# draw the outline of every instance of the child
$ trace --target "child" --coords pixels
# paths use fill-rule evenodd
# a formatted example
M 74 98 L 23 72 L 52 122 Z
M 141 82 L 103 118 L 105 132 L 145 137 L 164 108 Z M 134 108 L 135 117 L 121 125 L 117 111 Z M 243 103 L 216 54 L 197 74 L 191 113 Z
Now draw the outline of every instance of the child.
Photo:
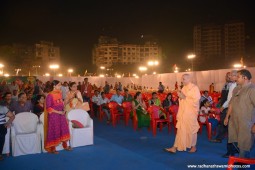
M 206 99 L 202 101 L 200 111 L 200 115 L 204 115 L 209 116 L 209 113 L 213 111 L 212 110 L 209 106 L 210 106 L 210 102 Z M 217 119 L 208 117 L 208 122 L 211 123 L 212 127 L 212 130 L 215 130 L 216 126 L 217 128 L 218 121 Z M 201 123 L 205 123 L 206 121 L 206 117 L 204 117 L 200 116 L 199 119 L 199 120 Z

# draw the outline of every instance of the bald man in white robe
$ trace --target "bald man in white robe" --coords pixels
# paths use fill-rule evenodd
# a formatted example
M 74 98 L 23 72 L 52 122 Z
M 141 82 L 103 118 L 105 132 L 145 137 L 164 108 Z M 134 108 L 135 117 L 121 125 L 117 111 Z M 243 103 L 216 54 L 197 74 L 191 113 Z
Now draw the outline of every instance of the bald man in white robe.
M 177 125 L 176 123 L 177 132 L 174 144 L 171 148 L 165 148 L 165 151 L 172 153 L 176 153 L 176 151 L 186 151 L 188 147 L 189 148 L 190 148 L 189 152 L 192 153 L 196 152 L 197 134 L 197 133 L 199 129 L 198 117 L 199 107 L 199 101 L 201 96 L 200 93 L 199 89 L 195 84 L 191 83 L 191 76 L 188 74 L 184 74 L 182 77 L 182 81 L 184 85 L 184 86 L 181 91 L 178 91 L 179 101 L 179 108 L 177 116 Z

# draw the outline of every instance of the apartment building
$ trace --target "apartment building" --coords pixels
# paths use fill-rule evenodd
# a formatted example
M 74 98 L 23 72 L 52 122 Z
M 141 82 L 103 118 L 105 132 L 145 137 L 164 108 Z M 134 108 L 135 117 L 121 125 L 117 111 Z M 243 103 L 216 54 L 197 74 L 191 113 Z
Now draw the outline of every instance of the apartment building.
M 245 57 L 245 27 L 244 23 L 240 22 L 230 22 L 223 24 L 213 24 L 195 25 L 193 32 L 193 38 L 194 52 L 197 58 L 196 61 L 198 65 L 202 65 L 206 62 L 212 65 L 215 61 L 219 60 L 223 61 L 219 65 L 223 65 L 227 66 L 227 62 L 232 62 L 239 61 L 241 57 Z
M 159 60 L 161 56 L 162 52 L 162 50 L 160 46 L 155 42 L 145 42 L 143 45 L 122 43 L 118 42 L 116 38 L 107 37 L 102 35 L 99 39 L 98 44 L 95 45 L 92 52 L 93 54 L 93 64 L 94 64 L 99 67 L 102 66 L 107 67 L 111 67 L 116 64 L 122 64 L 124 65 L 140 63 L 146 62 L 148 60 Z

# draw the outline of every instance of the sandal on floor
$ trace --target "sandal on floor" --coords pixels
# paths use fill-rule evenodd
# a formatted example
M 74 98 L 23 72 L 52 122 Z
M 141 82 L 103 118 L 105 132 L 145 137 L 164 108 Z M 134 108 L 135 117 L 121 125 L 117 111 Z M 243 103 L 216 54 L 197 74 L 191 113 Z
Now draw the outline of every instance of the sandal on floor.
M 197 152 L 197 148 L 195 151 L 188 151 L 188 153 L 193 153 Z
M 65 151 L 72 151 L 72 148 L 69 146 L 63 149 L 67 150 Z
M 166 152 L 168 152 L 174 154 L 177 152 L 175 151 L 168 150 L 168 148 L 167 148 L 162 149 Z

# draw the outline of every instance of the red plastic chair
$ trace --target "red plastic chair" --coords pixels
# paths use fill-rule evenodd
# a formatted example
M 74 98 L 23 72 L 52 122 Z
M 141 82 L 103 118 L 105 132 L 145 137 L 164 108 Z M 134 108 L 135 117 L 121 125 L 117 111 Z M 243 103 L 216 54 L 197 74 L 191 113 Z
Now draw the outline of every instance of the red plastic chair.
M 212 126 L 210 122 L 208 120 L 208 115 L 199 115 L 198 118 L 199 125 L 200 127 L 199 132 L 201 135 L 202 131 L 203 125 L 206 125 L 207 130 L 208 140 L 211 140 L 212 132 Z M 200 122 L 200 118 L 203 117 L 207 120 L 204 122 Z
M 136 130 L 138 126 L 138 119 L 136 114 L 136 110 L 134 108 L 133 113 L 133 119 L 132 120 L 133 124 L 133 128 L 136 132 Z
M 110 110 L 112 120 L 112 124 L 115 128 L 117 121 L 121 118 L 119 117 L 124 117 L 124 114 L 120 114 L 117 109 L 117 107 L 120 107 L 120 105 L 116 102 L 111 101 L 108 105 Z
M 95 117 L 93 106 L 92 98 L 91 97 L 89 103 L 90 111 L 90 115 L 92 118 Z
M 178 105 L 173 105 L 169 107 L 169 112 L 172 116 L 172 121 L 174 126 L 174 130 L 176 134 L 176 127 L 177 119 L 176 119 L 179 107 Z
M 232 166 L 233 166 L 235 162 L 244 163 L 249 165 L 254 164 L 255 164 L 255 159 L 242 158 L 234 157 L 230 156 L 229 159 L 228 163 L 228 167 L 227 170 L 232 170 Z
M 162 131 L 162 129 L 163 123 L 167 123 L 168 129 L 168 133 L 170 133 L 170 122 L 169 113 L 164 111 L 164 109 L 154 105 L 148 108 L 148 113 L 150 114 L 151 122 L 152 131 L 154 136 L 156 135 L 157 124 L 159 123 L 160 127 L 160 131 Z M 160 119 L 159 116 L 159 111 L 160 111 L 166 114 L 166 119 Z
M 113 94 L 111 93 L 107 93 L 109 94 L 105 94 L 105 97 L 109 99 L 110 100 Z
M 130 114 L 132 111 L 132 103 L 130 102 L 124 102 L 123 101 L 122 106 L 124 110 L 124 114 L 125 124 L 127 127 L 130 118 Z
M 102 105 L 100 105 L 99 108 L 99 120 L 102 121 L 104 119 L 105 115 L 105 113 L 102 109 Z M 106 108 L 107 106 L 109 108 L 108 104 L 106 104 Z

